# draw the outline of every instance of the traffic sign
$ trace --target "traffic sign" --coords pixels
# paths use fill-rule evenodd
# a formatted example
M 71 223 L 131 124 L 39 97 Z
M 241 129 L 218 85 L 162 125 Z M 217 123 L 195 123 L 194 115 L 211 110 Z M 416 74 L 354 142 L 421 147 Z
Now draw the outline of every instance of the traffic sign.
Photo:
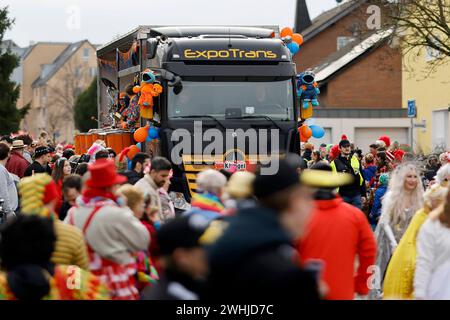
M 416 118 L 417 115 L 416 102 L 413 98 L 412 100 L 408 100 L 408 117 L 411 118 Z

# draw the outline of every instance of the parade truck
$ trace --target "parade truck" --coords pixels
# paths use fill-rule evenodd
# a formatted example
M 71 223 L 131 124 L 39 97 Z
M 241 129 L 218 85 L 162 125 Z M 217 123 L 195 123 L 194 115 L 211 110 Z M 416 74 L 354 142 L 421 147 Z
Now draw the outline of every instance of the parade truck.
M 136 143 L 130 135 L 135 129 L 118 125 L 121 115 L 116 102 L 124 97 L 127 86 L 141 84 L 150 71 L 154 75 L 153 84 L 157 84 L 160 91 L 153 98 L 151 119 L 140 119 L 139 127 L 149 126 L 157 129 L 157 137 L 137 145 L 141 150 L 153 156 L 160 155 L 169 159 L 174 164 L 170 190 L 177 207 L 182 208 L 184 201 L 189 202 L 196 189 L 196 175 L 205 168 L 232 170 L 252 170 L 274 156 L 282 156 L 288 152 L 299 152 L 299 135 L 297 130 L 298 106 L 296 87 L 296 69 L 290 52 L 281 38 L 278 27 L 164 26 L 140 26 L 134 30 L 97 49 L 98 67 L 98 120 L 100 127 L 106 127 L 93 134 L 106 135 L 118 151 L 127 145 Z

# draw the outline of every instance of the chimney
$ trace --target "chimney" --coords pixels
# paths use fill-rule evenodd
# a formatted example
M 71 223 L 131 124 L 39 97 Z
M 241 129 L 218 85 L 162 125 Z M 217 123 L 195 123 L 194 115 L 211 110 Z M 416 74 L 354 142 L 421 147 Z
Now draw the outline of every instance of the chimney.
M 306 0 L 297 0 L 294 31 L 298 33 L 300 33 L 310 26 L 311 26 L 311 21 L 308 10 L 306 2 Z

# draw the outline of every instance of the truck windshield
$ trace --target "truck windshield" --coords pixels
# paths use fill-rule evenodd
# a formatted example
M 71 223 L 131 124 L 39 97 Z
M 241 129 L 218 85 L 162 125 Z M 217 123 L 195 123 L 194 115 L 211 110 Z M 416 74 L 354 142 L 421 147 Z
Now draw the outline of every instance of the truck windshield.
M 267 116 L 274 120 L 280 120 L 285 121 L 294 119 L 294 106 L 293 88 L 291 80 L 285 80 L 281 81 L 261 82 L 207 82 L 183 81 L 183 89 L 178 95 L 174 95 L 173 88 L 169 88 L 168 107 L 168 114 L 169 118 L 181 118 L 190 116 L 211 115 L 218 119 L 234 119 L 241 118 L 246 121 L 255 121 L 255 116 L 262 115 Z

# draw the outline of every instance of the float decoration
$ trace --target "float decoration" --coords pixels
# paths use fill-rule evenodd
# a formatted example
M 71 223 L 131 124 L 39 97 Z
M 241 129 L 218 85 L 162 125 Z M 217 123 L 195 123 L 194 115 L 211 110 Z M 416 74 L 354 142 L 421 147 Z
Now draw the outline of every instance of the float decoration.
M 139 142 L 137 143 L 143 142 L 147 139 L 148 135 L 148 131 L 149 127 L 147 126 L 139 128 L 134 132 L 133 137 L 136 142 Z
M 312 125 L 308 127 L 311 129 L 312 133 L 312 137 L 316 138 L 317 139 L 323 138 L 325 136 L 325 132 L 324 128 L 321 127 L 317 125 Z
M 306 142 L 312 137 L 318 139 L 322 139 L 325 135 L 325 131 L 323 127 L 317 125 L 311 124 L 314 121 L 307 121 L 302 124 L 298 127 L 298 131 L 300 135 L 300 138 L 301 142 Z
M 156 127 L 152 125 L 152 126 L 149 127 L 148 130 L 147 142 L 153 142 L 151 141 L 155 140 L 159 139 L 159 128 Z
M 158 96 L 163 92 L 163 87 L 158 83 L 156 83 L 156 77 L 154 73 L 150 69 L 146 69 L 142 74 L 142 80 L 140 86 L 135 86 L 132 90 L 136 93 L 140 93 L 140 97 L 138 103 L 140 107 L 140 114 L 143 119 L 153 120 L 153 109 L 154 103 L 153 98 Z
M 280 34 L 281 38 L 291 53 L 292 57 L 293 56 L 299 52 L 300 48 L 300 47 L 303 43 L 304 40 L 302 35 L 297 33 L 293 32 L 292 28 L 286 27 L 281 30 Z
M 318 97 L 320 90 L 316 81 L 315 80 L 315 74 L 311 71 L 305 71 L 297 76 L 297 94 L 300 98 L 301 104 L 302 102 L 303 109 L 308 109 L 311 103 L 312 106 L 319 106 Z

